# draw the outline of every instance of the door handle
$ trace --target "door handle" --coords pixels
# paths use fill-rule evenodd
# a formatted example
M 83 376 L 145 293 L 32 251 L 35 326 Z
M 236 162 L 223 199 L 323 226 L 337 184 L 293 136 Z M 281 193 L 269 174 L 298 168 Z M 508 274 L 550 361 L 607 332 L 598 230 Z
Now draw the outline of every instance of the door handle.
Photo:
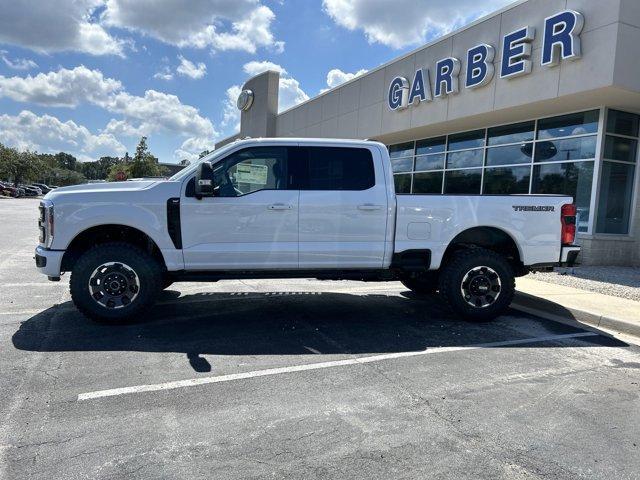
M 360 210 L 368 211 L 379 210 L 383 208 L 382 205 L 366 204 L 361 204 L 363 205 L 359 205 L 358 208 Z
M 277 204 L 272 204 L 268 206 L 269 211 L 270 210 L 289 210 L 293 209 L 293 206 L 289 204 L 279 203 L 275 203 Z

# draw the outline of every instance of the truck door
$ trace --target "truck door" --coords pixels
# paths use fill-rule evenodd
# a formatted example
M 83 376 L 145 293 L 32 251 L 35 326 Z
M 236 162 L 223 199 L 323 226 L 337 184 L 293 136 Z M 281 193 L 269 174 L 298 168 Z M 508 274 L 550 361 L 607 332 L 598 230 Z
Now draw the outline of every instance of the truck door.
M 277 146 L 258 146 L 245 148 L 232 154 L 214 165 L 216 196 L 198 199 L 186 188 L 181 208 L 181 214 L 184 262 L 187 270 L 255 269 L 298 268 L 298 223 L 299 191 L 292 189 L 289 174 L 289 147 Z
M 365 148 L 309 146 L 300 148 L 307 153 L 307 172 L 305 180 L 300 185 L 300 215 L 299 258 L 300 268 L 381 268 L 383 265 L 387 227 L 387 190 L 378 151 Z

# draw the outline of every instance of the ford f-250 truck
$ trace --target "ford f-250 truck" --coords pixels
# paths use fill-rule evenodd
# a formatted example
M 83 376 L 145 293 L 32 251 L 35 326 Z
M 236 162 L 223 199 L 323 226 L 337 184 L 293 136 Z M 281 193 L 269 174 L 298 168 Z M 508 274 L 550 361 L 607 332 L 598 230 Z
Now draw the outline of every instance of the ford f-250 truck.
M 345 279 L 368 281 L 399 281 L 418 294 L 439 293 L 457 314 L 471 320 L 489 320 L 505 311 L 514 296 L 515 278 L 533 270 L 574 262 L 581 248 L 573 245 L 576 227 L 576 209 L 569 196 L 396 195 L 390 158 L 384 144 L 370 141 L 295 139 L 252 139 L 238 141 L 216 151 L 167 180 L 91 184 L 59 188 L 47 194 L 40 205 L 40 242 L 35 252 L 36 267 L 51 280 L 58 280 L 63 272 L 71 272 L 70 291 L 74 303 L 85 316 L 102 321 L 118 321 L 135 318 L 151 306 L 161 290 L 175 281 L 212 281 L 247 278 L 290 278 Z

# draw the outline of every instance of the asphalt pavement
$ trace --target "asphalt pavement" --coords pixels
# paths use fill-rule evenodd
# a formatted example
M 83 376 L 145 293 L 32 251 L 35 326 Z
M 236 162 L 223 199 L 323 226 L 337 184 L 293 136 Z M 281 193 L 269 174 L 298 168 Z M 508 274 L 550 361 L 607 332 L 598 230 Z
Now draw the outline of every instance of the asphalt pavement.
M 358 478 L 367 479 L 532 479 L 640 479 L 640 349 L 631 342 L 512 311 L 490 324 L 471 324 L 454 317 L 436 297 L 416 297 L 398 283 L 323 282 L 311 280 L 265 280 L 173 285 L 138 323 L 125 326 L 97 325 L 80 316 L 69 300 L 67 275 L 57 284 L 36 273 L 32 257 L 37 237 L 37 200 L 13 199 L 0 202 L 0 478 L 13 479 L 156 479 Z

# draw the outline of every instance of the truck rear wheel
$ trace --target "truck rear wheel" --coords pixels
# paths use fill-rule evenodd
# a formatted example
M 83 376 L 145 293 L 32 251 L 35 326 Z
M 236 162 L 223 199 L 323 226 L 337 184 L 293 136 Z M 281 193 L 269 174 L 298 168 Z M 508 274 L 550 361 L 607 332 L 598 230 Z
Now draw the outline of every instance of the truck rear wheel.
M 401 283 L 410 290 L 418 294 L 422 294 L 426 295 L 436 293 L 438 286 L 438 279 L 436 275 L 431 273 L 426 273 L 415 277 L 409 277 L 401 280 Z
M 440 277 L 440 293 L 455 313 L 467 320 L 480 322 L 492 320 L 503 313 L 510 305 L 515 292 L 515 277 L 512 267 L 504 257 L 492 251 L 481 248 L 473 248 L 456 253 L 453 257 L 442 269 Z
M 156 259 L 144 251 L 130 244 L 114 242 L 95 246 L 83 254 L 76 262 L 71 273 L 70 284 L 71 297 L 78 310 L 86 316 L 96 321 L 114 323 L 124 322 L 137 317 L 153 304 L 161 288 L 162 270 Z

